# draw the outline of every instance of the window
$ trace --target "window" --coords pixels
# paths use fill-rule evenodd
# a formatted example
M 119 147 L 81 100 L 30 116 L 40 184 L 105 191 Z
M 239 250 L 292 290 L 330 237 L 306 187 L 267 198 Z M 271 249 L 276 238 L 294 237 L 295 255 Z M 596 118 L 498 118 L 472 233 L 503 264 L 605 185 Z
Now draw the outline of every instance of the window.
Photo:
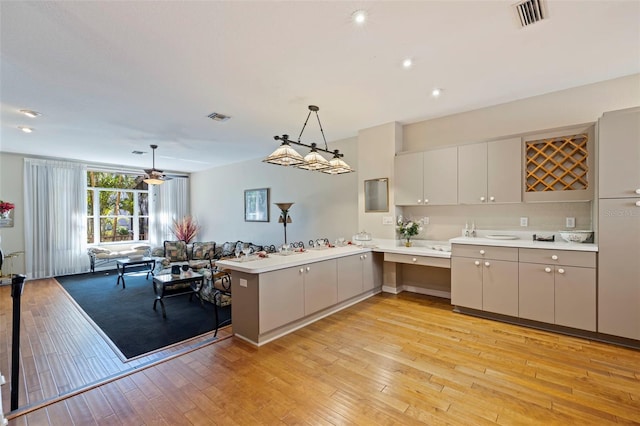
M 109 173 L 89 170 L 87 174 L 87 240 L 88 244 L 119 241 L 131 241 L 148 240 L 149 210 L 149 194 L 147 184 L 143 182 L 143 177 L 139 175 L 120 173 Z

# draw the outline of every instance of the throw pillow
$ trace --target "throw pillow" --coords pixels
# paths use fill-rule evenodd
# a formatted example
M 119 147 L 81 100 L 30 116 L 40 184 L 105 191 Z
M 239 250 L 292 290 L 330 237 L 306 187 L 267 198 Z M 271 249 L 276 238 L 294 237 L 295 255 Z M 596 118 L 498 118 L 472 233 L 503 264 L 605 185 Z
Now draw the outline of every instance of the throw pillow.
M 182 241 L 164 241 L 165 257 L 170 259 L 171 262 L 187 261 L 187 255 L 186 242 Z
M 215 253 L 215 242 L 194 242 L 192 248 L 192 253 L 191 260 L 201 260 L 214 259 Z

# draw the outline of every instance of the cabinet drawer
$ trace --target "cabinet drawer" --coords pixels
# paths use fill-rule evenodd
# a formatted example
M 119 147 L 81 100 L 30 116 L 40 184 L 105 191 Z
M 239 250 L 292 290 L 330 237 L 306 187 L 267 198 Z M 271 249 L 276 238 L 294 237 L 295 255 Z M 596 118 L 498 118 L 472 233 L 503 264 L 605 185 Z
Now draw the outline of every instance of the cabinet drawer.
M 552 265 L 561 265 L 594 268 L 596 267 L 596 252 L 588 252 L 561 250 L 537 249 L 527 249 L 521 248 L 519 251 L 519 256 L 520 262 L 545 264 Z
M 488 259 L 512 261 L 518 261 L 518 248 L 477 245 L 467 245 L 453 244 L 452 249 L 452 256 L 477 258 L 478 259 Z
M 384 261 L 391 262 L 411 264 L 419 265 L 424 266 L 430 266 L 444 268 L 451 268 L 450 259 L 446 258 L 433 257 L 427 256 L 412 255 L 408 255 L 392 253 L 384 253 Z

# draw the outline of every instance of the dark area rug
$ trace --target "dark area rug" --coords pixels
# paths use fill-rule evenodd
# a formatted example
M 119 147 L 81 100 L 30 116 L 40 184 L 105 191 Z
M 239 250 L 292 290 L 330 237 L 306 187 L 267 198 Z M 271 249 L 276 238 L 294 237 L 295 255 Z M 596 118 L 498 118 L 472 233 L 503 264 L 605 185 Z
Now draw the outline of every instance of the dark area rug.
M 75 301 L 122 353 L 128 359 L 153 351 L 214 330 L 215 326 L 214 305 L 205 301 L 202 305 L 195 294 L 190 302 L 188 294 L 164 298 L 167 319 L 162 317 L 162 311 L 159 301 L 154 312 L 153 305 L 155 298 L 151 275 L 147 281 L 145 271 L 126 276 L 126 289 L 116 285 L 117 274 L 115 271 L 107 274 L 103 272 L 56 277 L 56 279 Z M 218 307 L 220 323 L 231 318 L 231 306 Z

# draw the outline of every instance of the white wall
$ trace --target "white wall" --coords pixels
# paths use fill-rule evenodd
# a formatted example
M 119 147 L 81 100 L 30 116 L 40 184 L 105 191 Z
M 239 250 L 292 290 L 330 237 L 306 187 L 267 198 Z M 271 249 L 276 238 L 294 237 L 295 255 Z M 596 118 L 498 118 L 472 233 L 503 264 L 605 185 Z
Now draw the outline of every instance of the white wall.
M 24 156 L 13 154 L 2 153 L 0 156 L 0 200 L 6 201 L 14 203 L 16 207 L 14 213 L 14 227 L 0 228 L 0 245 L 5 255 L 11 253 L 25 250 L 24 235 L 24 215 L 23 182 Z M 25 264 L 24 253 L 13 259 L 13 269 L 11 272 L 15 274 L 25 274 Z M 3 266 L 3 274 L 8 274 L 10 260 L 6 260 L 7 264 Z
M 293 222 L 287 225 L 288 242 L 304 241 L 306 245 L 310 239 L 329 238 L 332 242 L 339 237 L 349 238 L 358 231 L 357 196 L 358 173 L 331 175 L 264 163 L 260 158 L 191 174 L 191 212 L 203 227 L 198 240 L 212 240 L 219 243 L 240 240 L 263 244 L 281 245 L 284 241 L 284 227 L 278 221 L 280 211 L 274 202 L 295 202 L 289 211 Z M 270 222 L 244 222 L 244 189 L 270 188 Z M 330 149 L 338 149 L 345 154 L 344 160 L 354 168 L 357 157 L 357 140 L 353 138 L 330 143 Z M 298 149 L 302 155 L 307 154 Z

